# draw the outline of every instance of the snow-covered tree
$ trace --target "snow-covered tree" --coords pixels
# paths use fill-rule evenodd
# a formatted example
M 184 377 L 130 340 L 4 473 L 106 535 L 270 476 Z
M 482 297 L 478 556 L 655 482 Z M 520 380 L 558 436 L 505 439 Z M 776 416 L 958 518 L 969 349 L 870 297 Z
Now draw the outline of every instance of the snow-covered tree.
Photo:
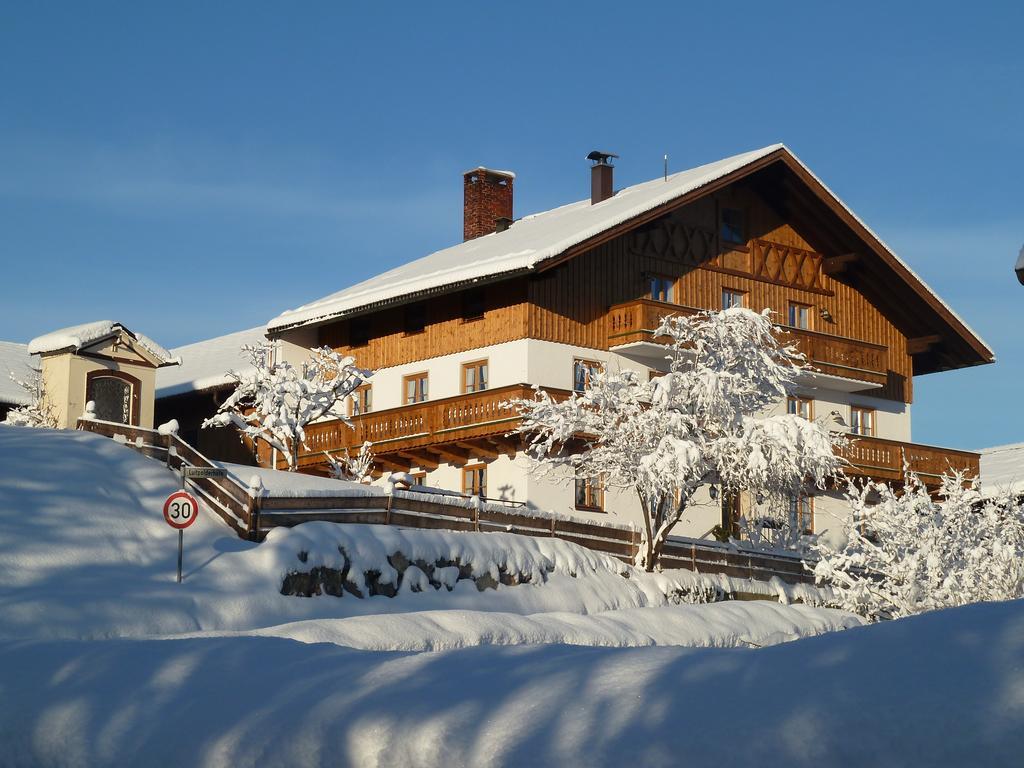
M 354 482 L 362 482 L 370 477 L 374 459 L 371 441 L 365 441 L 356 455 L 352 456 L 346 447 L 342 456 L 336 457 L 327 451 L 323 452 L 329 463 L 330 473 L 333 478 Z
M 743 308 L 664 318 L 655 335 L 667 338 L 668 373 L 649 381 L 632 370 L 597 372 L 584 390 L 559 403 L 539 389 L 534 399 L 514 402 L 523 418 L 519 431 L 528 436 L 528 449 L 541 471 L 568 467 L 577 477 L 599 480 L 607 486 L 633 490 L 640 500 L 644 521 L 643 540 L 637 558 L 638 564 L 653 570 L 670 530 L 683 518 L 697 488 L 713 483 L 725 494 L 747 490 L 756 495 L 785 497 L 814 486 L 822 488 L 828 478 L 841 474 L 841 463 L 832 450 L 838 440 L 821 424 L 790 414 L 763 416 L 766 410 L 787 396 L 803 366 L 802 355 L 779 341 L 768 311 L 760 314 Z
M 28 404 L 9 409 L 4 423 L 11 425 L 48 428 L 57 428 L 59 422 L 56 411 L 50 403 L 47 397 L 41 370 L 36 368 L 30 368 L 31 376 L 23 380 L 18 378 L 13 372 L 9 377 L 27 394 L 30 400 Z
M 1024 596 L 1024 507 L 1012 497 L 983 498 L 961 472 L 943 478 L 938 500 L 932 498 L 917 477 L 908 471 L 904 489 L 899 493 L 883 483 L 850 484 L 847 496 L 853 513 L 844 526 L 845 545 L 837 549 L 820 540 L 813 548 L 819 559 L 814 571 L 817 579 L 829 583 L 838 596 L 840 606 L 874 620 L 901 617 L 925 611 L 985 601 L 1013 599 Z
M 220 407 L 215 415 L 203 422 L 202 427 L 237 426 L 245 437 L 263 441 L 283 455 L 291 472 L 298 469 L 298 449 L 305 446 L 305 426 L 323 418 L 336 418 L 351 426 L 346 410 L 346 400 L 372 373 L 356 367 L 353 358 L 341 355 L 327 347 L 310 349 L 310 359 L 299 370 L 287 362 L 273 362 L 273 343 L 265 342 L 242 347 L 254 370 L 243 375 L 231 374 L 237 383 L 236 389 Z

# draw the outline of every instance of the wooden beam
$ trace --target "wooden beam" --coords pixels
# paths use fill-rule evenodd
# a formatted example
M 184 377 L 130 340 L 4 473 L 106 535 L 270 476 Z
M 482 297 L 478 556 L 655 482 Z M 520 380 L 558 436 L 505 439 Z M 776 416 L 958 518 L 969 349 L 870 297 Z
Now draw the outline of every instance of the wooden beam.
M 519 450 L 519 444 L 518 440 L 498 435 L 486 438 L 487 442 L 492 445 L 500 452 L 505 454 L 510 458 L 515 458 Z
M 841 255 L 825 258 L 822 262 L 822 269 L 825 274 L 831 276 L 845 272 L 849 266 L 856 263 L 861 259 L 858 253 L 847 253 Z
M 397 455 L 407 459 L 413 464 L 420 466 L 428 470 L 433 470 L 437 469 L 439 465 L 437 460 L 429 453 L 423 450 L 417 450 L 410 449 L 402 451 L 398 451 Z
M 485 458 L 496 459 L 501 454 L 491 446 L 474 442 L 467 442 L 457 442 L 456 445 L 466 450 L 472 454 L 476 454 Z
M 423 449 L 442 458 L 452 464 L 460 467 L 469 461 L 469 452 L 449 445 L 432 445 Z
M 925 335 L 927 336 L 916 337 L 907 339 L 907 354 L 914 355 L 924 354 L 930 351 L 936 345 L 942 342 L 942 338 L 940 335 Z
M 374 456 L 374 463 L 381 465 L 385 471 L 400 472 L 408 472 L 410 468 L 409 462 L 402 462 L 397 460 L 391 456 L 383 456 L 378 454 Z

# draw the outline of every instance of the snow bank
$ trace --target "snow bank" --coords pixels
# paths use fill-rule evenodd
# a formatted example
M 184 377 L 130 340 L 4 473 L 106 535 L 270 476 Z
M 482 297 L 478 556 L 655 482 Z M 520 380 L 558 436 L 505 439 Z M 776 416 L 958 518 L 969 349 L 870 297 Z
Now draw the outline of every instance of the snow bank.
M 272 531 L 262 545 L 241 541 L 206 508 L 185 535 L 184 583 L 175 584 L 176 532 L 162 520 L 163 498 L 180 487 L 180 477 L 164 466 L 106 438 L 86 432 L 20 429 L 0 425 L 0 638 L 80 638 L 133 637 L 213 631 L 244 631 L 303 621 L 442 610 L 490 612 L 529 615 L 552 612 L 594 615 L 616 610 L 665 606 L 672 600 L 730 586 L 718 577 L 704 577 L 681 571 L 651 576 L 635 571 L 616 560 L 557 539 L 514 536 L 502 533 L 477 534 L 319 523 Z M 320 596 L 308 599 L 280 594 L 287 575 L 317 566 L 343 566 L 345 550 L 359 573 L 392 571 L 395 552 L 402 552 L 407 560 L 433 564 L 438 572 L 419 575 L 393 597 Z M 494 587 L 484 591 L 437 560 L 463 561 L 477 574 L 496 574 Z M 536 582 L 507 586 L 501 571 L 539 576 Z M 771 585 L 735 581 L 738 587 L 771 589 Z M 247 485 L 251 467 L 240 477 Z M 411 591 L 415 580 L 424 591 Z
M 759 649 L 585 648 L 556 645 L 488 647 L 420 654 L 379 653 L 265 637 L 87 642 L 0 642 L 0 748 L 7 765 L 92 765 L 311 766 L 623 766 L 727 765 L 739 768 L 768 766 L 1015 766 L 1024 750 L 1024 606 L 1017 602 L 971 606 Z

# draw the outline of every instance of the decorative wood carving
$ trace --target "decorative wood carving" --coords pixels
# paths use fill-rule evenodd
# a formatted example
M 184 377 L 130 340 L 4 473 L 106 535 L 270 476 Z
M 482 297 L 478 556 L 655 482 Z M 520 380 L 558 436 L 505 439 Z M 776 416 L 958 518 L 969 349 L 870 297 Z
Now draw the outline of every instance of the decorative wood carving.
M 751 240 L 751 269 L 753 277 L 791 285 L 798 288 L 813 290 L 825 290 L 822 281 L 822 255 L 808 250 L 764 240 Z
M 703 228 L 688 226 L 667 217 L 632 233 L 629 242 L 629 248 L 634 254 L 674 261 L 695 266 L 716 256 L 716 233 Z

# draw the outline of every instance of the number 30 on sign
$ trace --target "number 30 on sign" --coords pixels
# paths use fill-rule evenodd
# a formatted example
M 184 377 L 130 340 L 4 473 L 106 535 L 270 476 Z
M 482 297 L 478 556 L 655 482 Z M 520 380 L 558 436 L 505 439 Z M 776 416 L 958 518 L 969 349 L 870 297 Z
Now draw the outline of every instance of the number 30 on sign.
M 198 516 L 199 504 L 195 497 L 184 491 L 178 491 L 167 497 L 163 507 L 163 514 L 167 523 L 175 529 L 182 530 L 193 524 Z

